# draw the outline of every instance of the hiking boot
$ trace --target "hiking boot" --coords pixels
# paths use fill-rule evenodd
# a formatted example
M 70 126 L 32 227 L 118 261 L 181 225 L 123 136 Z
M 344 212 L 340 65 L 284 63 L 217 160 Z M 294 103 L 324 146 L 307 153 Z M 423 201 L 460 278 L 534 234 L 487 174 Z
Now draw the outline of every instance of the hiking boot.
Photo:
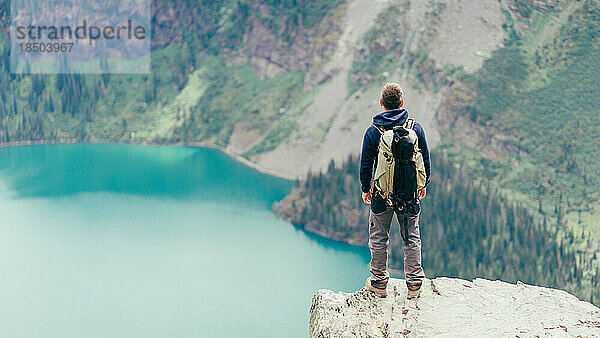
M 409 286 L 407 285 L 408 288 L 407 299 L 415 299 L 419 297 L 422 291 L 422 290 L 421 286 L 416 287 L 414 286 Z
M 366 281 L 366 289 L 372 291 L 376 295 L 381 298 L 385 298 L 387 296 L 386 283 L 381 281 L 376 281 L 369 277 Z

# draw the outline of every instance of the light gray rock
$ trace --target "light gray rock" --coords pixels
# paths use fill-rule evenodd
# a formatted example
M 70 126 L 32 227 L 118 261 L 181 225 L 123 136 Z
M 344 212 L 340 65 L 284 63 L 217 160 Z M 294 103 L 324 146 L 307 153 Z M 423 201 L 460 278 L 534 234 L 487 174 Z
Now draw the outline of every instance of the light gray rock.
M 351 293 L 335 293 L 329 290 L 319 290 L 313 298 L 310 312 L 309 337 L 377 337 L 424 336 L 544 336 L 542 335 L 600 337 L 600 309 L 587 302 L 582 301 L 564 291 L 528 285 L 522 283 L 512 284 L 500 281 L 493 281 L 482 279 L 471 281 L 449 278 L 438 278 L 425 281 L 422 296 L 416 300 L 406 300 L 407 289 L 403 280 L 391 279 L 388 285 L 388 298 L 377 298 L 370 292 L 364 289 Z

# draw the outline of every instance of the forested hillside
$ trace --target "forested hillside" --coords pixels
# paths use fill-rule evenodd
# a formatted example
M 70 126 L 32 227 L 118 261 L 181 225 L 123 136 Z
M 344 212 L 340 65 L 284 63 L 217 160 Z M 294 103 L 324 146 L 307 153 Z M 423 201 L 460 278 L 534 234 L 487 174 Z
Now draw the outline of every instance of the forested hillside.
M 564 210 L 571 223 L 587 223 L 586 230 L 598 229 L 597 221 L 589 217 L 600 197 L 600 161 L 594 154 L 600 149 L 600 135 L 597 126 L 600 122 L 600 99 L 596 94 L 600 89 L 600 3 L 596 1 L 575 1 L 564 4 L 567 14 L 557 17 L 570 23 L 556 28 L 556 23 L 527 7 L 529 29 L 518 33 L 515 27 L 508 27 L 513 34 L 505 43 L 505 47 L 496 51 L 479 72 L 472 75 L 459 75 L 457 83 L 450 89 L 444 109 L 440 110 L 439 121 L 448 128 L 447 136 L 459 144 L 467 132 L 464 128 L 472 128 L 471 133 L 480 133 L 476 146 L 470 147 L 482 155 L 479 163 L 472 163 L 480 174 L 495 181 L 500 186 L 536 203 L 543 214 L 551 214 L 557 205 Z M 495 142 L 504 144 L 504 149 L 494 152 L 489 150 Z M 551 30 L 556 32 L 554 36 L 549 35 Z M 546 40 L 541 32 L 547 32 Z
M 333 47 L 323 42 L 309 49 L 304 49 L 337 32 L 334 15 L 341 1 L 317 1 L 297 3 L 293 1 L 211 1 L 198 3 L 185 1 L 153 1 L 152 72 L 146 75 L 108 74 L 10 74 L 7 27 L 10 0 L 0 2 L 0 17 L 4 34 L 0 35 L 0 143 L 30 140 L 58 140 L 62 139 L 168 143 L 194 141 L 227 146 L 234 124 L 241 120 L 250 120 L 248 128 L 272 126 L 284 116 L 279 109 L 299 106 L 304 85 L 304 73 L 314 58 L 325 57 Z
M 520 205 L 510 201 L 489 184 L 475 183 L 462 167 L 464 163 L 449 160 L 445 152 L 434 152 L 432 156 L 432 166 L 435 171 L 427 190 L 427 197 L 423 200 L 420 221 L 422 236 L 423 265 L 428 276 L 452 276 L 469 279 L 480 277 L 514 282 L 518 280 L 528 283 L 565 289 L 596 304 L 600 304 L 600 266 L 594 264 L 591 258 L 574 250 L 574 244 L 589 240 L 566 229 L 563 223 L 550 223 L 546 217 L 540 222 Z M 293 192 L 274 206 L 274 211 L 279 215 L 302 227 L 325 236 L 359 245 L 366 245 L 368 238 L 368 207 L 362 203 L 358 181 L 358 157 L 351 157 L 341 166 L 332 165 L 326 173 L 310 174 L 304 181 L 299 181 Z M 393 222 L 390 267 L 401 270 L 403 265 L 403 259 L 397 223 Z
M 560 4 L 562 11 L 550 19 L 535 7 L 523 6 L 523 16 L 515 16 L 507 20 L 507 30 L 512 33 L 505 42 L 505 47 L 494 52 L 478 73 L 457 75 L 438 116 L 441 125 L 445 126 L 447 141 L 443 148 L 448 149 L 453 160 L 466 159 L 466 169 L 479 179 L 490 182 L 513 200 L 521 201 L 538 220 L 545 218 L 556 224 L 560 237 L 570 236 L 561 232 L 572 232 L 580 238 L 573 242 L 573 249 L 581 254 L 581 259 L 592 260 L 598 265 L 600 226 L 597 207 L 600 196 L 600 163 L 596 155 L 599 148 L 600 99 L 596 94 L 600 89 L 600 4 L 596 1 L 573 1 Z M 477 135 L 468 142 L 462 142 L 468 135 Z M 549 7 L 548 14 L 557 10 Z

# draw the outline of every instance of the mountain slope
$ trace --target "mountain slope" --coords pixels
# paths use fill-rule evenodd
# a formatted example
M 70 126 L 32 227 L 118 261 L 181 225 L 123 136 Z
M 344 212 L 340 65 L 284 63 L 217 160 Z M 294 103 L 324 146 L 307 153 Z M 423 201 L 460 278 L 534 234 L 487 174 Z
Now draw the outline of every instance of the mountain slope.
M 329 40 L 335 41 L 339 35 L 336 18 L 343 9 L 342 1 L 325 1 L 307 2 L 299 8 L 292 2 L 268 1 L 236 1 L 192 3 L 184 1 L 153 1 L 153 11 L 152 72 L 148 75 L 105 74 L 97 75 L 64 74 L 56 75 L 13 75 L 8 72 L 9 48 L 7 42 L 8 0 L 0 1 L 0 16 L 4 33 L 0 39 L 0 78 L 0 142 L 12 142 L 26 140 L 56 140 L 65 139 L 168 143 L 193 141 L 227 147 L 235 126 L 239 121 L 252 120 L 242 129 L 257 130 L 273 129 L 281 120 L 280 107 L 300 107 L 306 74 L 321 67 L 320 59 L 326 60 L 334 48 Z
M 279 171 L 294 176 L 301 176 L 309 170 L 325 169 L 332 158 L 339 161 L 349 155 L 359 151 L 364 130 L 370 123 L 373 113 L 379 111 L 378 98 L 381 87 L 387 80 L 401 82 L 406 92 L 406 106 L 412 114 L 422 122 L 428 132 L 430 142 L 434 147 L 439 140 L 439 136 L 435 114 L 443 96 L 441 90 L 448 82 L 437 70 L 460 58 L 460 63 L 452 67 L 464 66 L 471 71 L 476 71 L 481 65 L 484 59 L 474 53 L 481 50 L 488 53 L 497 48 L 505 35 L 502 28 L 503 16 L 500 5 L 494 2 L 484 5 L 479 1 L 467 0 L 463 1 L 414 2 L 406 1 L 377 2 L 349 1 L 342 24 L 345 28 L 338 42 L 338 47 L 329 62 L 331 69 L 328 82 L 322 85 L 309 106 L 305 109 L 296 127 L 280 145 L 271 152 L 249 158 L 265 167 L 275 167 Z M 450 24 L 464 13 L 482 18 L 465 27 Z M 450 38 L 440 39 L 435 37 L 438 32 L 447 32 Z M 469 48 L 448 50 L 448 43 Z M 290 158 L 290 153 L 299 155 Z M 435 60 L 430 57 L 430 53 L 435 56 Z M 327 73 L 327 66 L 322 70 Z
M 184 1 L 169 2 L 156 0 L 153 5 L 154 34 L 151 75 L 22 75 L 14 76 L 7 73 L 9 46 L 2 40 L 2 68 L 0 141 L 71 139 L 97 139 L 127 142 L 200 142 L 221 146 L 283 176 L 296 177 L 304 175 L 308 170 L 325 169 L 331 158 L 342 159 L 358 150 L 362 134 L 370 119 L 370 113 L 378 109 L 377 98 L 384 70 L 390 74 L 388 80 L 402 81 L 407 91 L 407 105 L 428 129 L 432 145 L 438 140 L 434 113 L 442 97 L 439 88 L 433 88 L 419 78 L 426 70 L 421 66 L 432 60 L 422 58 L 430 50 L 441 63 L 453 62 L 461 52 L 447 53 L 447 42 L 465 45 L 473 36 L 464 35 L 466 31 L 482 31 L 477 40 L 481 45 L 468 47 L 490 53 L 503 37 L 500 6 L 494 3 L 486 7 L 473 0 L 459 2 L 441 1 L 433 5 L 403 0 L 389 1 L 316 1 L 304 3 L 269 1 L 227 1 L 219 6 L 212 3 L 191 4 Z M 438 32 L 442 32 L 455 17 L 470 12 L 483 18 L 458 32 L 452 31 L 449 39 L 431 39 Z M 481 66 L 482 58 L 469 51 L 467 57 L 459 63 L 472 71 Z M 357 70 L 371 54 L 382 59 L 376 69 Z M 184 107 L 178 107 L 182 92 L 195 92 L 196 97 Z M 380 43 L 389 44 L 382 51 L 373 53 Z M 3 26 L 6 30 L 7 15 L 3 15 Z M 6 14 L 5 0 L 0 8 Z M 449 18 L 437 13 L 443 10 Z

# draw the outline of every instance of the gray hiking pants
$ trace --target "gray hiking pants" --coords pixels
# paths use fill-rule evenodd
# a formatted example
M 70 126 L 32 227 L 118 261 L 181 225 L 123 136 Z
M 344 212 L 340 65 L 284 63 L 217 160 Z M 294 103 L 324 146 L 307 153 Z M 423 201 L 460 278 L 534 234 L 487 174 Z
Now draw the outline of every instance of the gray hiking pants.
M 368 244 L 371 254 L 370 270 L 372 275 L 372 280 L 379 281 L 387 283 L 389 279 L 389 274 L 387 270 L 387 266 L 390 229 L 394 212 L 393 207 L 388 206 L 387 210 L 382 213 L 374 214 L 371 210 L 369 220 L 369 239 Z M 412 290 L 418 289 L 421 285 L 425 277 L 421 262 L 421 240 L 418 222 L 419 214 L 415 215 L 408 215 L 408 232 L 409 242 L 408 246 L 403 240 L 404 265 L 404 269 L 407 286 Z M 401 223 L 401 232 L 403 227 L 404 219 L 401 213 L 398 218 Z

